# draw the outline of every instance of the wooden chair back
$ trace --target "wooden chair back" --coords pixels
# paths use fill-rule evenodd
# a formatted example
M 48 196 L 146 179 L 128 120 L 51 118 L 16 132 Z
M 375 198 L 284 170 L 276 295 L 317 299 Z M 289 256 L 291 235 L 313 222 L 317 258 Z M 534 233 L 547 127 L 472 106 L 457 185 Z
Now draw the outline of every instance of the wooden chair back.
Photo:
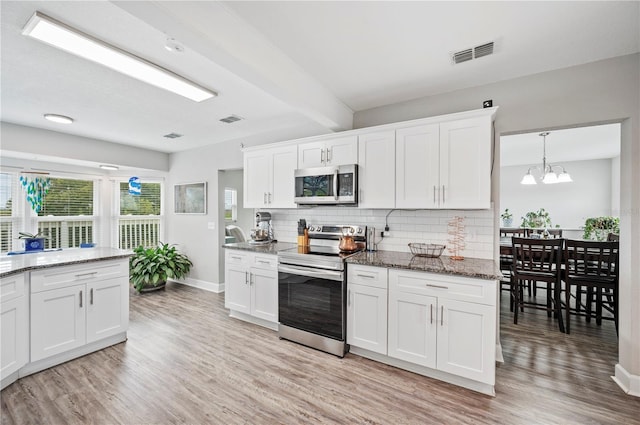
M 550 239 L 518 238 L 514 237 L 512 240 L 512 248 L 514 257 L 513 262 L 513 266 L 514 274 L 521 276 L 526 279 L 526 275 L 537 275 L 549 277 L 558 277 L 561 269 L 561 261 L 563 249 L 564 239 Z
M 500 228 L 500 237 L 524 237 L 525 235 L 525 229 L 523 228 Z

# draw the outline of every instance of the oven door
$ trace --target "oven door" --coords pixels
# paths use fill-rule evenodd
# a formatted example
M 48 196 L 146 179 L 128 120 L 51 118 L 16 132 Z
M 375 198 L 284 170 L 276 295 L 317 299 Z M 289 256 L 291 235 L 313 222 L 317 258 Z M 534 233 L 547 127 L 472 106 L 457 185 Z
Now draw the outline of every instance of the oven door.
M 344 277 L 343 272 L 310 268 L 300 266 L 279 264 L 279 320 L 281 324 L 341 341 L 345 341 L 346 325 L 344 320 L 345 310 L 345 292 Z

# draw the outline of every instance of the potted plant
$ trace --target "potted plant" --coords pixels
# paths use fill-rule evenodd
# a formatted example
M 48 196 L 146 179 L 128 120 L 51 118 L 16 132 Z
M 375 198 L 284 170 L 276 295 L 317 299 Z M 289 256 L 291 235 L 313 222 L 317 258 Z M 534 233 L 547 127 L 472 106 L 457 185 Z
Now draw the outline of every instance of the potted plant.
M 619 218 L 611 216 L 603 216 L 601 217 L 590 217 L 585 220 L 583 239 L 588 240 L 593 240 L 602 241 L 606 240 L 609 233 L 620 234 L 619 223 Z
M 530 211 L 526 213 L 524 217 L 521 216 L 522 222 L 520 227 L 527 228 L 546 228 L 551 227 L 552 222 L 549 213 L 543 208 L 541 208 L 537 211 Z
M 25 243 L 25 251 L 40 251 L 44 250 L 45 239 L 49 238 L 41 233 L 43 232 L 38 232 L 37 234 L 33 234 L 25 232 L 19 232 L 19 239 L 24 239 Z
M 513 219 L 513 215 L 509 210 L 507 207 L 501 215 L 503 226 L 507 228 L 512 226 Z
M 179 252 L 175 246 L 160 242 L 159 246 L 150 248 L 140 246 L 134 249 L 134 254 L 130 259 L 130 281 L 135 289 L 140 293 L 164 288 L 168 278 L 179 279 L 188 275 L 193 264 L 186 255 Z

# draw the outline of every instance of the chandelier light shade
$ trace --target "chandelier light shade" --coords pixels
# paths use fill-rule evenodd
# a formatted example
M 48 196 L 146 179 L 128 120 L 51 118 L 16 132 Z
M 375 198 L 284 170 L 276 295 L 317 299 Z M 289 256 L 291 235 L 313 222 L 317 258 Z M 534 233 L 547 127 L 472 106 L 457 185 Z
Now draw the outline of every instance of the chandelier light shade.
M 573 181 L 570 175 L 563 166 L 553 165 L 551 163 L 547 163 L 546 156 L 546 136 L 550 134 L 549 132 L 544 132 L 539 134 L 539 136 L 543 137 L 543 154 L 542 167 L 534 166 L 536 167 L 530 167 L 527 172 L 523 177 L 520 183 L 524 185 L 533 185 L 537 184 L 536 177 L 532 174 L 532 170 L 538 170 L 539 178 L 543 184 L 553 184 L 571 182 Z M 553 169 L 562 170 L 558 173 Z

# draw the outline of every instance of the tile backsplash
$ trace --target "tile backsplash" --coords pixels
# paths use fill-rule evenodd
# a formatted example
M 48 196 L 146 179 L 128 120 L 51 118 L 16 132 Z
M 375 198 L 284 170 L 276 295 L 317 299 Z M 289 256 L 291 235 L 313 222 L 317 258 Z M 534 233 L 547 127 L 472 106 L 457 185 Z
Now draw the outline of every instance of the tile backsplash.
M 493 259 L 494 227 L 494 210 L 378 210 L 343 207 L 315 207 L 309 208 L 271 210 L 275 237 L 278 241 L 295 243 L 297 239 L 297 221 L 303 217 L 310 224 L 351 224 L 375 226 L 377 235 L 384 230 L 386 220 L 390 230 L 378 246 L 378 250 L 387 250 L 409 252 L 408 242 L 449 244 L 448 240 L 452 238 L 447 232 L 447 225 L 454 216 L 464 217 L 466 248 L 460 253 L 466 257 Z M 444 255 L 451 255 L 446 249 Z

